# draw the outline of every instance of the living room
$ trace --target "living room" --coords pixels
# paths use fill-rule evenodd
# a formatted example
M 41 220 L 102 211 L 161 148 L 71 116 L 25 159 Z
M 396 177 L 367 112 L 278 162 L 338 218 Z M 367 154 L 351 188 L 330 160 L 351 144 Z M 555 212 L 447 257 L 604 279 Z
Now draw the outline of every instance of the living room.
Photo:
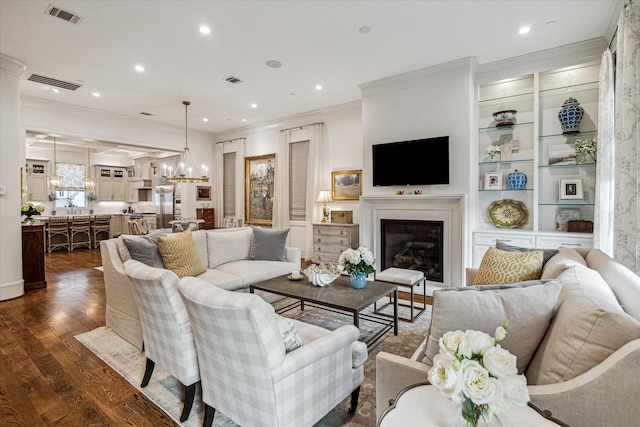
M 57 161 L 85 163 L 87 139 L 97 146 L 102 144 L 179 154 L 185 143 L 183 99 L 190 99 L 188 145 L 192 152 L 212 169 L 211 200 L 199 200 L 196 185 L 183 185 L 182 190 L 182 215 L 193 218 L 197 208 L 213 205 L 216 211 L 216 227 L 222 226 L 223 211 L 245 218 L 245 158 L 274 154 L 282 156 L 283 139 L 288 133 L 290 142 L 309 140 L 313 123 L 323 123 L 319 132 L 323 157 L 318 160 L 307 221 L 289 221 L 282 208 L 273 218 L 273 228 L 290 228 L 289 244 L 302 249 L 304 259 L 311 259 L 313 250 L 309 236 L 310 224 L 320 222 L 323 204 L 315 203 L 318 190 L 331 189 L 333 172 L 361 171 L 361 200 L 336 200 L 329 205 L 332 211 L 352 211 L 354 223 L 360 226 L 360 243 L 378 250 L 380 243 L 379 228 L 375 220 L 382 211 L 403 210 L 412 218 L 447 220 L 446 233 L 444 285 L 453 287 L 464 283 L 465 267 L 478 266 L 482 257 L 473 233 L 480 232 L 506 236 L 523 234 L 534 239 L 558 234 L 544 228 L 542 219 L 547 213 L 537 200 L 540 196 L 530 192 L 529 215 L 534 219 L 522 230 L 504 230 L 484 228 L 487 207 L 479 190 L 483 172 L 478 147 L 478 87 L 524 75 L 531 75 L 538 79 L 547 72 L 580 65 L 598 63 L 612 39 L 623 2 L 596 2 L 598 12 L 593 12 L 588 2 L 580 2 L 585 9 L 576 11 L 576 16 L 597 15 L 597 33 L 566 43 L 553 40 L 544 51 L 532 50 L 527 46 L 507 48 L 518 53 L 486 62 L 472 49 L 446 59 L 411 67 L 411 62 L 396 66 L 398 73 L 372 74 L 349 89 L 357 95 L 343 96 L 342 101 L 330 105 L 316 100 L 316 108 L 300 107 L 296 97 L 302 97 L 303 87 L 287 91 L 287 99 L 278 98 L 278 104 L 291 104 L 273 116 L 261 116 L 259 110 L 270 108 L 261 102 L 248 125 L 238 113 L 228 120 L 224 105 L 225 95 L 234 96 L 242 86 L 230 86 L 213 94 L 185 74 L 182 79 L 174 79 L 161 99 L 146 99 L 122 112 L 103 110 L 99 104 L 75 104 L 68 93 L 58 100 L 49 94 L 45 97 L 34 96 L 36 83 L 21 81 L 20 86 L 25 92 L 18 91 L 19 111 L 3 102 L 3 110 L 17 113 L 2 117 L 2 185 L 10 189 L 20 187 L 15 165 L 34 158 L 53 162 L 54 149 L 49 142 L 36 141 L 58 135 Z M 450 168 L 449 184 L 408 188 L 413 194 L 398 194 L 406 187 L 377 187 L 373 185 L 372 145 L 439 136 L 449 136 Z M 637 239 L 622 241 L 621 236 L 638 236 L 638 225 L 632 214 L 624 220 L 612 220 L 616 250 L 626 265 L 638 272 Z M 233 208 L 224 205 L 223 186 L 214 165 L 221 165 L 221 154 L 236 153 L 234 172 L 236 185 Z M 49 75 L 47 67 L 22 55 L 4 40 L 0 52 L 25 63 L 29 73 Z M 2 284 L 13 282 L 15 274 L 4 267 L 19 263 L 9 247 L 2 246 Z M 92 154 L 92 163 L 126 167 L 134 165 L 134 158 Z M 136 206 L 128 202 L 99 202 L 92 204 L 95 213 L 109 213 Z M 91 23 L 91 8 L 61 1 L 58 6 L 84 16 L 81 26 Z M 14 216 L 14 206 L 20 204 L 20 195 L 2 196 L 3 219 Z M 383 26 L 372 24 L 367 33 L 365 18 L 353 31 L 358 37 L 356 46 Z M 2 224 L 3 239 L 19 238 L 19 228 L 9 226 Z M 157 107 L 159 119 L 139 119 L 139 113 Z M 277 81 L 276 69 L 267 69 L 261 64 L 272 57 L 266 52 L 260 58 L 261 66 Z M 483 40 L 497 50 L 512 43 L 492 40 Z M 54 19 L 43 14 L 47 2 L 36 2 L 42 19 Z M 290 56 L 280 53 L 285 68 L 294 63 Z M 52 201 L 44 200 L 45 215 L 55 209 Z M 2 2 L 3 25 L 7 19 L 8 2 Z M 583 218 L 597 223 L 592 207 Z M 206 123 L 201 120 L 212 112 L 220 114 Z M 97 79 L 87 83 L 85 90 L 100 85 Z M 322 63 L 322 55 L 316 51 L 309 56 Z M 550 18 L 537 24 L 553 28 Z M 159 9 L 155 18 L 166 20 Z M 237 71 L 243 79 L 254 76 Z M 415 50 L 425 49 L 422 43 L 416 43 Z M 36 27 L 35 18 L 24 19 Z M 323 82 L 325 94 L 332 86 Z M 62 72 L 53 77 L 69 79 Z M 323 98 L 322 90 L 312 95 Z M 553 106 L 559 112 L 562 104 Z M 11 90 L 16 98 L 15 84 Z

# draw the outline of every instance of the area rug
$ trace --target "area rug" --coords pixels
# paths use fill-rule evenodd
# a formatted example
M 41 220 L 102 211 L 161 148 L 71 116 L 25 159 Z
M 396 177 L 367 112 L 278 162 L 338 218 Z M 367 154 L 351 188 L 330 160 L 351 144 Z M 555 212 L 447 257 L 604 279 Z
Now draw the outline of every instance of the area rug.
M 201 427 L 204 416 L 204 406 L 201 401 L 201 388 L 197 385 L 194 405 L 189 419 L 183 423 L 178 422 L 182 408 L 182 385 L 159 366 L 156 366 L 150 382 L 144 389 L 139 386 L 144 372 L 145 360 L 144 354 L 107 327 L 100 327 L 94 330 L 75 336 L 75 338 L 122 376 L 165 412 L 179 425 L 187 427 Z M 427 331 L 430 318 L 429 308 L 413 323 L 399 322 L 399 335 L 395 336 L 389 331 L 369 352 L 369 356 L 365 365 L 365 377 L 362 384 L 357 412 L 353 415 L 349 413 L 350 398 L 346 399 L 317 423 L 315 427 L 334 427 L 339 426 L 362 427 L 375 425 L 375 356 L 380 351 L 385 351 L 399 355 L 409 357 L 423 340 Z M 295 309 L 286 313 L 286 317 L 292 317 L 330 329 L 349 323 L 350 317 L 307 306 L 303 312 Z M 237 425 L 217 410 L 213 426 L 218 427 L 236 427 Z M 363 337 L 377 326 L 366 322 L 361 322 Z
M 102 272 L 104 271 L 103 266 L 96 266 L 98 267 L 95 267 L 93 268 L 99 271 L 103 271 Z

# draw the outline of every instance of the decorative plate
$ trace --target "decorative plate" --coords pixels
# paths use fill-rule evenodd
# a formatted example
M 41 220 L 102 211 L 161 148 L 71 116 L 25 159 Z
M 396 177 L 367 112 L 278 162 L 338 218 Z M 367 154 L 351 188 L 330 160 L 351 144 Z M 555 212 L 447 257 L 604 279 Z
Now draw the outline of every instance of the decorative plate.
M 528 216 L 528 212 L 525 206 L 522 202 L 508 199 L 493 202 L 489 208 L 487 213 L 490 220 L 494 225 L 500 228 L 516 228 L 522 226 L 527 220 Z

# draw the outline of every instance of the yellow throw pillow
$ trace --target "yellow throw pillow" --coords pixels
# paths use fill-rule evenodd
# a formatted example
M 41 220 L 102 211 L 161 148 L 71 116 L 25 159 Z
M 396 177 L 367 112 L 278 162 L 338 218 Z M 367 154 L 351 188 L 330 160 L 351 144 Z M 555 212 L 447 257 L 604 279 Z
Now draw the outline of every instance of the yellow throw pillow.
M 158 249 L 162 258 L 165 268 L 171 270 L 180 278 L 187 276 L 195 276 L 207 271 L 201 260 L 196 248 L 191 231 L 188 230 L 184 232 L 158 237 Z
M 509 252 L 490 247 L 486 252 L 482 260 L 476 276 L 472 285 L 509 284 L 529 280 L 536 280 L 540 278 L 542 267 L 543 255 L 543 251 Z

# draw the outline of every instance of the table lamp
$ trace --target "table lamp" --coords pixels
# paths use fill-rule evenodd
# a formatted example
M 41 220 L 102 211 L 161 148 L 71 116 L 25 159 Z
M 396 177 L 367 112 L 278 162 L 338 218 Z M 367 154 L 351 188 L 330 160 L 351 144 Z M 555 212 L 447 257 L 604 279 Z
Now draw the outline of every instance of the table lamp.
M 318 203 L 323 203 L 323 217 L 321 221 L 323 223 L 330 223 L 329 213 L 329 209 L 326 204 L 333 202 L 330 190 L 321 190 L 318 197 L 316 201 Z

